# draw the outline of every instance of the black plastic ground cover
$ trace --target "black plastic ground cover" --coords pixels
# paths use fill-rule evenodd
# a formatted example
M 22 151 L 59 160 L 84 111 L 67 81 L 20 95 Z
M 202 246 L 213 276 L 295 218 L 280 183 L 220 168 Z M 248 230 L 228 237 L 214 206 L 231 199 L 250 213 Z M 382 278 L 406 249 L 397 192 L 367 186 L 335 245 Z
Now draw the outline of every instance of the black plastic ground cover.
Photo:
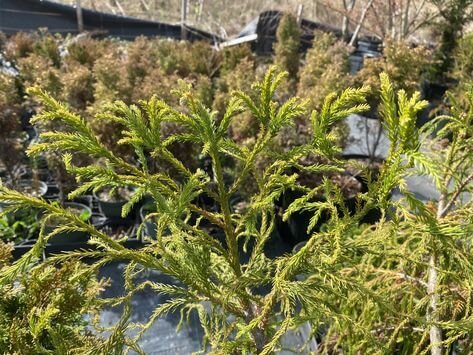
M 23 31 L 35 31 L 39 28 L 48 28 L 49 32 L 65 34 L 77 34 L 78 30 L 76 10 L 74 7 L 45 0 L 0 0 L 0 30 L 8 35 Z M 177 39 L 181 39 L 181 26 L 159 22 L 151 21 L 99 12 L 88 9 L 83 9 L 84 30 L 100 33 L 104 35 L 126 39 L 133 39 L 139 36 L 157 36 Z M 219 42 L 220 38 L 213 34 L 187 26 L 187 40 L 204 40 L 212 42 Z
M 279 23 L 283 15 L 281 11 L 269 10 L 261 13 L 258 18 L 246 26 L 239 36 L 247 36 L 251 34 L 257 34 L 257 38 L 252 44 L 254 51 L 262 53 L 269 53 L 273 51 L 273 47 L 276 40 L 276 34 Z M 300 51 L 305 52 L 312 47 L 314 36 L 316 31 L 328 32 L 333 34 L 340 39 L 350 40 L 352 33 L 347 33 L 344 38 L 341 29 L 329 25 L 313 21 L 303 18 L 301 21 L 301 44 Z M 375 38 L 363 36 L 359 38 L 356 44 L 357 50 L 362 52 L 381 53 L 381 41 Z

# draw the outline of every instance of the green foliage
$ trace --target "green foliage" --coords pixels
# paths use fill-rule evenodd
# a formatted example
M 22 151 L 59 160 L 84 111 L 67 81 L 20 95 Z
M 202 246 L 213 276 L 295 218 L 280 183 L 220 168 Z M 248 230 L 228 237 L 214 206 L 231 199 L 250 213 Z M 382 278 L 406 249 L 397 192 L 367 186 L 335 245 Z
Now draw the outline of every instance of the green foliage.
M 288 13 L 281 17 L 276 34 L 277 41 L 274 46 L 275 58 L 274 63 L 283 71 L 288 71 L 290 79 L 297 80 L 300 63 L 300 57 L 299 53 L 300 45 L 300 35 L 301 37 L 299 26 L 295 17 L 292 14 Z
M 469 99 L 467 94 L 470 90 L 470 87 L 473 83 L 473 63 L 472 59 L 473 51 L 473 36 L 469 35 L 465 35 L 459 42 L 454 54 L 453 59 L 454 59 L 452 69 L 448 76 L 459 82 L 455 86 L 449 89 L 451 95 L 454 95 L 457 105 L 462 105 L 462 107 L 467 108 L 469 103 Z M 446 98 L 448 102 L 448 94 Z
M 32 205 L 45 210 L 44 220 L 60 216 L 64 222 L 38 242 L 38 247 L 4 273 L 4 277 L 10 277 L 24 268 L 23 263 L 40 251 L 41 244 L 57 232 L 74 229 L 89 232 L 99 249 L 96 253 L 81 252 L 57 258 L 100 256 L 100 263 L 117 258 L 129 260 L 130 264 L 125 276 L 129 296 L 144 286 L 172 296 L 171 301 L 157 308 L 145 329 L 158 317 L 179 308 L 184 319 L 189 312 L 197 312 L 205 329 L 207 341 L 215 351 L 231 352 L 232 350 L 268 353 L 279 347 L 279 338 L 291 327 L 297 326 L 302 319 L 298 305 L 302 301 L 306 312 L 319 320 L 328 316 L 336 316 L 327 308 L 313 308 L 313 293 L 301 292 L 313 287 L 311 282 L 322 283 L 315 289 L 332 293 L 339 289 L 343 275 L 332 276 L 327 280 L 326 259 L 318 261 L 317 280 L 299 284 L 292 279 L 305 265 L 307 249 L 303 253 L 272 260 L 265 255 L 264 248 L 274 229 L 276 214 L 273 203 L 285 189 L 297 187 L 296 175 L 287 172 L 301 158 L 308 154 L 332 155 L 333 150 L 328 130 L 348 115 L 368 109 L 363 103 L 366 89 L 350 89 L 338 96 L 332 95 L 326 101 L 320 113 L 312 115 L 313 137 L 309 143 L 282 153 L 261 169 L 256 167 L 258 158 L 272 150 L 272 143 L 282 129 L 293 124 L 295 119 L 305 113 L 305 106 L 296 97 L 280 104 L 273 99 L 277 87 L 284 77 L 270 69 L 251 95 L 236 91 L 221 120 L 216 121 L 216 115 L 210 111 L 185 87 L 179 93 L 187 107 L 186 111 L 179 111 L 155 97 L 134 107 L 118 102 L 100 117 L 123 125 L 122 137 L 117 143 L 132 148 L 139 165 L 132 165 L 108 150 L 95 135 L 86 121 L 39 89 L 31 90 L 46 108 L 35 118 L 34 122 L 57 122 L 67 130 L 43 132 L 39 143 L 31 147 L 30 155 L 52 150 L 63 152 L 66 166 L 81 184 L 69 197 L 106 187 L 131 186 L 137 190 L 135 196 L 123 210 L 124 215 L 145 193 L 152 196 L 157 212 L 157 238 L 147 247 L 133 252 L 63 208 L 2 188 L 1 198 L 11 203 L 9 211 Z M 187 167 L 169 151 L 168 147 L 175 141 L 190 142 L 199 147 L 201 154 L 209 156 L 212 162 L 212 175 Z M 226 136 L 231 122 L 242 110 L 250 111 L 258 125 L 255 144 L 250 147 L 241 146 Z M 180 280 L 187 287 L 177 288 L 150 283 L 134 284 L 131 276 L 142 267 L 157 269 Z M 255 182 L 255 192 L 247 198 L 248 208 L 241 212 L 232 212 L 230 201 L 239 191 L 248 176 Z M 182 177 L 176 180 L 164 172 L 150 172 L 148 164 L 148 156 L 159 162 L 172 165 Z M 233 181 L 224 180 L 224 164 L 229 160 L 240 160 L 240 170 Z M 80 152 L 95 157 L 96 164 L 81 166 L 72 165 L 71 156 Z M 203 193 L 214 198 L 219 207 L 218 212 L 195 204 L 196 198 Z M 182 128 L 182 133 L 164 137 L 161 131 L 163 122 L 172 122 Z M 241 243 L 246 244 L 251 254 L 248 262 L 241 263 Z M 256 294 L 255 289 L 264 285 L 271 287 L 271 292 L 266 295 Z M 219 235 L 226 241 L 222 244 L 214 237 Z M 212 229 L 205 228 L 204 220 L 212 225 Z M 124 331 L 117 328 L 117 338 Z M 296 204 L 289 211 L 298 210 Z
M 238 46 L 226 47 L 221 50 L 221 57 L 220 74 L 222 77 L 230 73 L 235 69 L 237 65 L 245 59 L 250 59 L 250 60 L 254 58 L 253 54 L 249 45 L 240 45 Z
M 0 169 L 2 177 L 12 182 L 16 181 L 19 177 L 18 175 L 20 167 L 25 158 L 23 142 L 24 138 L 19 119 L 20 105 L 19 92 L 14 78 L 4 73 L 0 73 L 0 163 Z
M 439 10 L 440 20 L 437 25 L 441 36 L 439 45 L 435 51 L 433 64 L 429 69 L 429 80 L 439 83 L 444 81 L 452 68 L 453 61 L 453 57 L 458 45 L 458 39 L 461 35 L 464 28 L 473 18 L 473 1 L 469 0 L 430 0 Z
M 92 38 L 88 37 L 82 38 L 78 38 L 71 40 L 67 47 L 67 54 L 66 61 L 72 62 L 76 62 L 82 65 L 85 65 L 89 67 L 93 66 L 96 60 L 103 56 L 106 52 L 112 45 L 111 40 L 97 40 Z
M 26 57 L 27 55 L 33 51 L 34 41 L 33 37 L 29 34 L 22 32 L 18 32 L 12 36 L 5 46 L 5 56 L 9 61 L 14 61 L 20 58 Z
M 430 60 L 430 54 L 428 49 L 420 46 L 412 49 L 407 42 L 386 41 L 382 57 L 365 59 L 363 68 L 353 77 L 352 82 L 355 85 L 365 84 L 371 86 L 373 91 L 369 100 L 373 108 L 377 107 L 379 103 L 378 99 L 381 88 L 380 74 L 384 72 L 388 74 L 391 80 L 395 90 L 405 90 L 409 96 L 419 90 L 419 85 L 422 76 L 429 64 Z
M 93 313 L 98 307 L 97 295 L 104 285 L 96 281 L 94 274 L 88 271 L 84 272 L 80 263 L 66 262 L 59 267 L 48 265 L 28 264 L 24 273 L 8 282 L 4 281 L 0 282 L 0 352 L 7 354 L 81 354 L 90 353 L 90 349 L 98 346 L 101 340 L 88 330 L 84 315 Z M 10 266 L 11 249 L 9 245 L 0 242 L 0 265 L 3 271 Z
M 307 97 L 310 101 L 310 109 L 320 109 L 326 96 L 334 92 L 338 93 L 349 86 L 349 66 L 348 57 L 349 53 L 347 45 L 341 41 L 337 41 L 334 35 L 328 33 L 316 32 L 314 38 L 312 47 L 307 53 L 304 65 L 301 70 L 298 91 L 298 95 L 302 97 Z M 364 85 L 364 82 L 359 85 Z
M 42 226 L 59 219 L 62 223 L 41 232 L 36 246 L 21 259 L 0 271 L 3 285 L 21 277 L 54 234 L 76 230 L 88 233 L 97 251 L 80 251 L 53 257 L 55 263 L 92 257 L 93 264 L 81 266 L 84 275 L 111 260 L 127 260 L 125 295 L 108 302 L 125 305 L 123 316 L 106 343 L 92 345 L 93 353 L 120 353 L 130 348 L 140 352 L 134 344 L 156 319 L 172 312 L 180 312 L 182 324 L 192 311 L 198 315 L 205 332 L 205 343 L 216 353 L 271 353 L 283 347 L 281 339 L 285 333 L 309 322 L 314 332 L 324 329 L 322 351 L 354 353 L 418 353 L 442 347 L 445 352 L 453 343 L 462 352 L 471 352 L 471 289 L 473 274 L 471 251 L 472 204 L 467 198 L 472 189 L 472 93 L 467 92 L 462 106 L 452 97 L 451 116 L 438 118 L 419 132 L 415 124 L 417 115 L 426 105 L 415 91 L 427 55 L 424 49 L 411 50 L 404 44 L 388 44 L 384 58 L 372 59 L 354 81 L 373 84 L 373 88 L 345 89 L 348 77 L 347 47 L 327 35 L 320 35 L 307 57 L 298 90 L 307 101 L 280 94 L 285 75 L 270 69 L 260 81 L 250 87 L 250 81 L 259 74 L 256 62 L 243 51 L 209 58 L 211 49 L 208 45 L 143 40 L 112 46 L 112 50 L 90 61 L 81 53 L 56 69 L 48 57 L 35 53 L 18 61 L 25 70 L 24 82 L 40 86 L 29 91 L 43 108 L 33 121 L 42 128 L 40 141 L 29 148 L 29 155 L 45 154 L 77 182 L 69 191 L 69 198 L 108 188 L 133 187 L 136 192 L 122 210 L 124 216 L 146 196 L 153 206 L 150 216 L 156 223 L 157 237 L 140 250 L 132 250 L 62 206 L 0 187 L 0 200 L 6 204 L 5 213 L 15 213 L 26 208 L 43 209 Z M 338 160 L 341 145 L 336 132 L 347 116 L 368 110 L 366 96 L 378 107 L 391 146 L 384 164 L 376 173 L 358 164 Z M 299 212 L 311 213 L 308 243 L 293 254 L 270 259 L 266 250 L 274 234 L 279 212 L 274 203 L 289 189 L 301 195 L 281 213 L 284 220 Z M 171 298 L 155 309 L 147 324 L 130 324 L 131 295 L 146 287 Z M 440 199 L 425 204 L 407 189 L 407 179 L 419 175 L 428 176 L 440 191 Z M 357 206 L 349 209 L 340 172 L 356 169 L 369 187 L 353 194 Z M 147 269 L 157 270 L 180 281 L 180 287 L 136 280 L 135 276 Z M 36 334 L 58 313 L 45 308 L 43 315 L 30 315 L 34 323 L 22 326 Z M 374 225 L 363 225 L 364 217 L 376 208 L 382 218 Z M 198 157 L 210 162 L 209 170 L 198 169 Z M 128 341 L 124 333 L 133 327 L 137 338 Z M 311 184 L 302 183 L 302 176 L 318 176 Z M 399 189 L 401 198 L 391 202 L 392 190 Z M 234 208 L 235 201 L 241 201 L 245 208 Z M 211 199 L 213 204 L 201 204 L 201 199 Z M 314 228 L 324 217 L 324 228 Z M 44 91 L 51 87 L 53 95 Z
M 0 239 L 4 242 L 20 242 L 37 236 L 39 232 L 39 225 L 37 216 L 38 212 L 32 209 L 27 209 L 19 213 L 19 212 L 15 214 L 2 216 L 0 219 Z
M 61 57 L 59 51 L 59 47 L 58 43 L 61 39 L 60 35 L 56 36 L 51 35 L 46 29 L 40 29 L 38 33 L 39 38 L 35 42 L 35 44 L 33 48 L 33 52 L 45 58 L 49 59 L 52 63 L 54 67 L 59 68 L 61 65 Z

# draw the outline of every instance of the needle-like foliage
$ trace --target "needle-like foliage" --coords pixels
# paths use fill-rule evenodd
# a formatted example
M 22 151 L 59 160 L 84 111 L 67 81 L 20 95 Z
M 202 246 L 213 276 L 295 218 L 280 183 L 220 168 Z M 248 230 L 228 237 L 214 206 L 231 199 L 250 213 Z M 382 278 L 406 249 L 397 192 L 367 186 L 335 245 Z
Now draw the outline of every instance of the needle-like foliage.
M 59 232 L 78 230 L 90 233 L 96 251 L 82 251 L 56 256 L 57 261 L 95 257 L 94 269 L 113 260 L 128 260 L 125 276 L 126 294 L 109 302 L 126 304 L 123 316 L 107 343 L 95 353 L 119 353 L 129 346 L 139 351 L 125 336 L 126 329 L 132 326 L 140 328 L 136 340 L 159 318 L 170 312 L 180 312 L 183 323 L 193 311 L 197 314 L 204 329 L 206 349 L 218 353 L 247 353 L 270 354 L 281 348 L 281 338 L 290 330 L 309 322 L 313 330 L 326 329 L 324 346 L 332 349 L 340 347 L 352 352 L 395 348 L 403 338 L 410 340 L 409 350 L 425 350 L 429 345 L 425 333 L 434 328 L 445 329 L 445 345 L 464 338 L 471 326 L 469 317 L 471 274 L 468 236 L 472 224 L 467 213 L 471 203 L 460 206 L 460 198 L 473 178 L 464 172 L 472 157 L 466 144 L 471 138 L 471 115 L 454 113 L 439 135 L 456 132 L 445 159 L 431 155 L 421 148 L 421 134 L 415 128 L 416 115 L 425 105 L 416 94 L 410 98 L 402 91 L 395 95 L 386 75 L 381 77 L 384 124 L 391 142 L 389 155 L 375 180 L 367 171 L 362 173 L 368 183 L 368 190 L 357 194 L 355 212 L 346 206 L 341 189 L 327 179 L 313 189 L 300 185 L 296 171 L 323 172 L 342 168 L 330 129 L 349 115 L 368 110 L 365 100 L 370 88 L 351 89 L 327 97 L 320 111 L 311 114 L 312 136 L 308 143 L 280 153 L 271 151 L 278 134 L 306 112 L 305 103 L 296 97 L 281 103 L 274 100 L 276 89 L 285 76 L 270 69 L 261 82 L 254 85 L 254 93 L 235 92 L 223 116 L 210 111 L 186 88 L 179 92 L 187 110 L 179 111 L 155 97 L 136 106 L 117 102 L 99 115 L 100 119 L 118 122 L 123 128 L 118 144 L 130 147 L 135 153 L 138 164 L 134 165 L 108 150 L 83 119 L 39 89 L 29 90 L 43 105 L 43 111 L 34 118 L 35 122 L 57 121 L 67 129 L 42 133 L 40 142 L 30 148 L 30 155 L 52 150 L 62 154 L 67 169 L 76 176 L 79 186 L 70 197 L 106 187 L 134 187 L 137 193 L 123 209 L 124 216 L 143 198 L 152 199 L 156 212 L 146 217 L 156 222 L 156 237 L 140 250 L 132 250 L 58 205 L 12 191 L 4 187 L 0 188 L 0 199 L 9 203 L 5 213 L 26 207 L 44 210 L 43 220 L 59 217 L 65 222 L 47 235 L 42 229 L 37 245 L 21 259 L 1 272 L 1 280 L 11 280 L 38 256 L 48 239 Z M 323 213 L 329 216 L 324 228 L 312 234 L 307 244 L 293 254 L 269 259 L 265 247 L 274 235 L 277 214 L 274 204 L 287 189 L 303 191 L 303 195 L 286 209 L 283 219 L 299 211 L 314 212 L 308 231 L 312 230 Z M 433 176 L 442 194 L 438 215 L 407 191 L 405 179 L 417 171 Z M 131 325 L 128 319 L 132 310 L 131 297 L 145 287 L 170 297 L 169 301 L 156 307 L 147 324 Z M 227 137 L 232 118 L 243 111 L 250 111 L 259 127 L 253 146 L 242 146 Z M 212 171 L 192 170 L 172 154 L 168 147 L 175 142 L 190 142 L 211 160 Z M 178 286 L 136 280 L 135 276 L 147 269 L 157 270 L 178 280 Z M 236 211 L 232 204 L 243 184 L 254 181 L 254 193 L 247 197 L 247 209 Z M 376 208 L 381 211 L 381 220 L 374 226 L 362 226 L 363 217 Z M 96 165 L 74 166 L 72 157 L 80 152 L 95 159 Z M 319 156 L 332 163 L 309 166 L 300 165 L 300 160 L 309 155 Z M 181 127 L 181 133 L 164 137 L 160 128 L 169 121 Z M 239 170 L 230 181 L 223 171 L 230 160 L 239 160 Z M 405 196 L 399 201 L 390 202 L 391 192 L 397 186 Z M 171 176 L 168 169 L 148 169 L 150 159 L 154 166 L 172 166 L 178 174 Z M 198 202 L 201 195 L 214 200 L 217 209 Z M 259 158 L 270 155 L 272 159 L 263 168 L 258 164 Z M 430 291 L 432 270 L 438 271 L 435 287 Z M 414 331 L 421 328 L 419 338 Z M 438 171 L 445 167 L 445 176 Z

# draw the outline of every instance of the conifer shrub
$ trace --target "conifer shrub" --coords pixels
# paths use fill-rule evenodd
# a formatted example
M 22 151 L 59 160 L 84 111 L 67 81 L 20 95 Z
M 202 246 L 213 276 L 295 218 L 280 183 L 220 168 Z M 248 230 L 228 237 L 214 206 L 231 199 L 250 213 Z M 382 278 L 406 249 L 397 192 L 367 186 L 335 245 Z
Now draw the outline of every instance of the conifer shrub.
M 87 66 L 78 64 L 71 64 L 66 67 L 61 74 L 61 80 L 63 87 L 63 96 L 65 101 L 68 102 L 71 107 L 82 112 L 86 111 L 87 107 L 93 103 L 94 97 L 94 77 L 92 71 Z
M 133 250 L 58 205 L 0 186 L 0 201 L 7 203 L 5 214 L 25 208 L 43 209 L 43 223 L 58 217 L 65 222 L 50 233 L 41 233 L 35 247 L 21 259 L 0 271 L 0 281 L 18 278 L 54 234 L 72 230 L 87 232 L 97 250 L 72 252 L 52 259 L 59 262 L 93 257 L 97 262 L 82 266 L 80 276 L 112 260 L 127 260 L 125 296 L 110 301 L 126 305 L 123 317 L 107 341 L 94 348 L 99 353 L 117 353 L 133 345 L 157 318 L 178 310 L 184 322 L 191 312 L 197 313 L 205 333 L 204 346 L 216 352 L 269 354 L 283 347 L 282 336 L 308 322 L 314 333 L 320 332 L 322 352 L 394 353 L 447 352 L 453 345 L 461 352 L 471 352 L 471 297 L 473 281 L 473 262 L 471 251 L 472 205 L 468 198 L 473 182 L 471 167 L 472 124 L 471 105 L 465 112 L 452 100 L 451 116 L 438 117 L 419 131 L 415 126 L 417 114 L 427 105 L 416 92 L 397 91 L 398 85 L 408 85 L 407 60 L 395 70 L 386 63 L 397 63 L 398 51 L 380 63 L 397 73 L 394 83 L 384 73 L 374 82 L 375 97 L 367 86 L 357 89 L 336 87 L 324 100 L 314 104 L 314 95 L 306 101 L 296 98 L 285 100 L 276 91 L 285 76 L 270 69 L 261 81 L 249 89 L 247 73 L 254 73 L 253 63 L 247 58 L 222 78 L 216 95 L 222 94 L 218 113 L 207 108 L 188 85 L 178 86 L 179 105 L 169 104 L 155 96 L 134 104 L 130 98 L 112 103 L 116 82 L 100 79 L 104 106 L 95 105 L 92 119 L 84 118 L 38 87 L 30 90 L 44 108 L 33 120 L 44 127 L 39 143 L 29 148 L 29 155 L 54 153 L 79 185 L 67 197 L 72 198 L 105 188 L 133 187 L 136 192 L 122 210 L 123 217 L 146 196 L 157 212 L 146 215 L 156 224 L 156 237 L 140 250 Z M 331 178 L 352 167 L 353 163 L 340 160 L 341 149 L 334 130 L 347 116 L 368 111 L 367 96 L 379 104 L 379 111 L 390 145 L 386 160 L 376 173 L 355 163 L 368 187 L 354 194 L 354 208 L 347 207 L 342 187 Z M 266 248 L 273 238 L 279 212 L 284 220 L 299 212 L 311 213 L 308 242 L 294 253 L 270 258 Z M 131 295 L 146 287 L 171 297 L 168 302 L 157 307 L 146 325 L 136 325 L 139 335 L 127 341 L 125 332 L 134 326 L 128 322 L 132 310 Z M 431 179 L 441 194 L 427 203 L 407 189 L 407 179 L 421 174 Z M 179 279 L 181 286 L 172 286 L 133 278 L 148 268 Z M 208 157 L 211 166 L 204 170 L 187 162 L 173 147 L 185 143 L 194 148 L 183 153 Z M 304 138 L 282 148 L 278 143 L 284 133 L 294 127 L 305 127 Z M 119 70 L 106 71 L 106 55 L 95 62 L 93 75 L 121 77 Z M 298 191 L 301 195 L 281 211 L 275 208 L 276 201 L 288 190 Z M 319 49 L 320 63 L 332 67 L 331 59 L 321 55 L 332 50 L 345 59 L 345 49 L 334 49 L 333 41 L 326 39 L 326 50 Z M 113 142 L 107 143 L 108 134 L 97 134 L 94 121 L 116 126 Z M 248 116 L 251 134 L 235 136 L 235 128 L 242 115 Z M 363 223 L 365 216 L 376 207 L 381 218 L 371 226 Z M 312 185 L 301 183 L 300 176 L 314 174 L 321 178 Z M 202 195 L 216 202 L 211 206 L 198 203 Z M 235 198 L 244 199 L 245 208 L 234 209 Z M 128 156 L 112 148 L 110 143 L 124 147 Z M 390 200 L 394 188 L 400 191 L 400 199 Z M 314 76 L 325 80 L 323 72 L 313 69 Z M 466 93 L 469 105 L 473 104 L 473 93 Z M 80 162 L 80 154 L 89 157 L 89 163 Z M 324 217 L 324 228 L 315 228 Z
M 448 76 L 457 82 L 456 85 L 449 89 L 450 94 L 454 97 L 457 105 L 461 105 L 466 109 L 468 106 L 468 97 L 464 94 L 469 91 L 471 86 L 473 83 L 473 61 L 471 57 L 473 54 L 473 36 L 469 35 L 465 35 L 459 42 L 452 57 L 453 58 L 452 69 Z M 448 102 L 450 96 L 447 94 L 443 101 Z M 440 109 L 448 109 L 447 105 L 443 105 Z
M 227 73 L 231 73 L 239 63 L 245 59 L 254 60 L 254 56 L 250 46 L 246 44 L 229 47 L 223 48 L 220 52 L 220 68 L 219 72 L 220 76 L 224 77 Z
M 47 58 L 34 53 L 29 55 L 18 60 L 17 65 L 20 73 L 19 77 L 24 88 L 32 86 L 39 86 L 51 93 L 57 97 L 63 98 L 63 84 L 61 80 L 61 73 L 59 69 L 54 67 L 51 61 Z
M 383 71 L 388 74 L 396 90 L 404 90 L 410 95 L 419 90 L 422 76 L 425 72 L 431 60 L 431 52 L 426 48 L 422 46 L 411 48 L 407 42 L 387 40 L 384 45 L 383 56 L 375 58 L 365 58 L 363 68 L 352 78 L 352 85 L 366 84 L 372 86 L 372 93 L 369 101 L 374 111 L 380 105 L 378 100 L 381 84 L 379 77 Z
M 176 73 L 183 79 L 192 73 L 206 75 L 211 77 L 217 72 L 219 61 L 219 57 L 215 52 L 210 44 L 202 41 L 193 42 L 181 41 L 180 42 L 168 40 L 156 40 L 153 46 L 159 65 L 169 74 Z
M 97 297 L 105 284 L 97 281 L 93 273 L 87 271 L 83 274 L 82 264 L 73 262 L 65 262 L 61 266 L 47 265 L 31 262 L 25 265 L 24 272 L 13 278 L 1 278 L 0 283 L 0 352 L 7 354 L 42 354 L 46 353 L 65 354 L 79 354 L 90 353 L 91 349 L 100 347 L 101 339 L 92 333 L 87 327 L 88 323 L 84 318 L 85 315 L 91 315 L 98 310 L 99 304 Z M 0 240 L 0 267 L 2 271 L 12 265 L 11 257 L 12 246 Z
M 333 34 L 319 32 L 315 32 L 312 46 L 307 53 L 300 74 L 300 79 L 297 92 L 299 96 L 309 98 L 310 109 L 319 109 L 323 103 L 326 96 L 333 92 L 339 92 L 349 86 L 349 61 L 348 63 L 349 50 L 348 46 L 342 41 L 338 41 Z
M 129 82 L 132 87 L 140 85 L 141 82 L 148 74 L 151 71 L 159 65 L 155 54 L 153 50 L 153 43 L 144 36 L 138 37 L 126 47 L 125 62 L 124 64 L 126 68 Z
M 60 35 L 53 35 L 49 33 L 46 29 L 40 29 L 37 34 L 37 38 L 34 44 L 33 49 L 33 53 L 35 53 L 42 57 L 46 58 L 50 60 L 54 67 L 59 68 L 61 67 L 62 61 L 61 55 L 59 49 L 59 43 L 61 43 L 63 39 Z
M 117 47 L 97 60 L 94 64 L 93 73 L 96 84 L 94 101 L 99 103 L 100 106 L 104 102 L 110 102 L 114 100 L 114 98 L 118 98 L 130 104 L 132 90 L 129 84 L 126 68 L 123 64 L 124 58 L 123 48 Z
M 71 41 L 65 40 L 65 44 L 67 44 L 67 55 L 65 59 L 66 63 L 72 62 L 76 62 L 82 65 L 85 65 L 91 68 L 93 67 L 97 59 L 98 59 L 110 51 L 115 44 L 112 40 L 102 39 L 98 40 L 89 36 L 81 38 L 76 38 Z
M 8 41 L 5 46 L 5 58 L 11 61 L 15 61 L 19 59 L 25 57 L 33 51 L 34 45 L 34 39 L 32 35 L 24 32 L 18 32 L 10 37 Z
M 20 122 L 20 103 L 21 101 L 18 88 L 14 78 L 4 73 L 0 73 L 0 165 L 1 163 L 0 171 L 3 176 L 10 184 L 14 184 L 20 177 L 21 169 L 25 159 L 23 140 L 25 139 Z
M 355 214 L 339 213 L 335 205 L 344 204 L 339 191 L 328 179 L 312 190 L 299 185 L 291 167 L 300 167 L 299 160 L 309 154 L 332 157 L 340 151 L 334 146 L 329 131 L 334 124 L 349 114 L 367 110 L 364 99 L 368 89 L 348 89 L 339 96 L 330 95 L 320 112 L 314 112 L 311 119 L 313 138 L 307 144 L 296 147 L 277 155 L 265 166 L 256 168 L 258 157 L 271 153 L 272 143 L 282 128 L 292 124 L 295 118 L 305 114 L 305 107 L 297 97 L 281 104 L 272 99 L 278 84 L 284 77 L 270 70 L 251 97 L 241 92 L 236 93 L 220 122 L 187 90 L 181 91 L 182 99 L 187 105 L 187 110 L 179 111 L 156 98 L 142 102 L 140 107 L 116 103 L 112 112 L 106 112 L 102 118 L 118 122 L 124 126 L 122 139 L 117 142 L 133 147 L 138 165 L 131 165 L 108 150 L 97 138 L 86 121 L 39 89 L 32 91 L 46 107 L 34 122 L 57 121 L 71 130 L 44 132 L 40 143 L 30 149 L 30 154 L 51 150 L 63 152 L 66 166 L 82 184 L 69 197 L 106 187 L 133 186 L 136 192 L 123 209 L 124 216 L 144 195 L 151 194 L 156 208 L 157 237 L 148 247 L 131 252 L 118 242 L 60 207 L 2 188 L 0 196 L 10 204 L 8 210 L 34 205 L 45 210 L 44 219 L 60 215 L 65 222 L 54 231 L 74 229 L 89 232 L 100 250 L 68 254 L 67 258 L 94 256 L 103 261 L 117 258 L 131 261 L 126 273 L 128 293 L 149 286 L 172 297 L 170 301 L 156 309 L 145 329 L 158 317 L 180 308 L 183 316 L 192 311 L 198 312 L 209 345 L 216 351 L 270 353 L 280 346 L 279 340 L 284 333 L 308 320 L 315 326 L 330 319 L 344 322 L 330 307 L 320 307 L 317 301 L 327 294 L 352 291 L 366 294 L 367 290 L 363 285 L 354 285 L 339 268 L 351 259 L 341 255 L 343 237 L 359 226 L 357 221 L 373 204 L 387 205 L 388 192 L 396 181 L 383 181 L 394 175 L 398 165 L 388 165 L 381 175 L 379 189 L 376 184 L 359 198 L 366 201 Z M 290 188 L 303 189 L 307 194 L 293 203 L 285 212 L 285 218 L 302 208 L 313 212 L 315 224 L 322 210 L 332 211 L 326 232 L 314 234 L 307 245 L 295 254 L 270 260 L 265 254 L 265 246 L 272 236 L 276 215 L 274 203 L 283 191 Z M 259 125 L 255 143 L 248 148 L 225 136 L 234 116 L 245 109 L 251 111 Z M 212 160 L 212 171 L 207 173 L 200 169 L 190 170 L 167 149 L 174 142 L 191 142 Z M 141 266 L 159 270 L 180 280 L 186 288 L 149 283 L 134 286 L 131 277 Z M 249 176 L 254 180 L 255 192 L 247 198 L 248 207 L 241 212 L 232 212 L 230 201 L 238 192 Z M 147 155 L 172 166 L 179 172 L 179 178 L 173 178 L 164 172 L 150 173 Z M 225 179 L 223 163 L 229 159 L 241 160 L 240 170 L 230 182 Z M 78 151 L 96 158 L 96 164 L 81 167 L 73 164 L 71 159 Z M 184 132 L 164 138 L 160 130 L 161 122 L 171 122 L 181 127 Z M 212 197 L 220 208 L 215 210 L 196 205 L 196 198 L 202 194 Z M 14 274 L 41 248 L 35 248 L 25 258 L 4 271 L 5 276 Z M 338 171 L 339 165 L 321 164 L 301 168 L 311 171 Z M 108 343 L 108 352 L 115 346 L 114 339 L 123 339 L 123 328 L 118 327 Z M 320 191 L 325 191 L 326 201 L 309 202 Z M 308 271 L 312 276 L 304 281 L 295 281 L 294 276 Z M 241 261 L 243 244 L 250 256 L 247 262 Z M 38 244 L 43 245 L 52 235 L 41 235 Z M 394 154 L 399 155 L 404 146 L 393 145 Z M 261 295 L 256 290 L 264 285 L 269 290 Z M 328 256 L 319 258 L 322 249 Z
M 299 52 L 300 48 L 300 39 L 301 35 L 299 26 L 295 17 L 292 14 L 288 13 L 283 15 L 277 28 L 276 37 L 277 40 L 274 46 L 275 57 L 274 62 L 282 71 L 288 71 L 290 80 L 297 81 L 298 74 L 300 63 L 300 56 Z

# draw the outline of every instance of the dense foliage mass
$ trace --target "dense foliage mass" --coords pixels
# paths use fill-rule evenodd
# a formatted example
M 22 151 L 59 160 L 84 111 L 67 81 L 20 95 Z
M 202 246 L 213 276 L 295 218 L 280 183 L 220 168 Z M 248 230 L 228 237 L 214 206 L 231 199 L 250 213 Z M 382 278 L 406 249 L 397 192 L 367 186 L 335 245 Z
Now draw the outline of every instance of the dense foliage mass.
M 0 244 L 0 287 L 4 290 L 0 303 L 0 349 L 14 353 L 63 353 L 120 354 L 130 349 L 142 354 L 138 341 L 158 318 L 179 311 L 183 322 L 196 313 L 205 334 L 202 350 L 217 353 L 248 353 L 269 354 L 284 348 L 284 337 L 292 330 L 308 326 L 322 353 L 467 353 L 473 351 L 472 314 L 473 257 L 471 252 L 473 168 L 473 93 L 470 88 L 470 38 L 461 40 L 450 75 L 460 81 L 443 99 L 443 114 L 419 128 L 417 120 L 429 104 L 417 92 L 430 61 L 430 50 L 388 41 L 383 57 L 367 59 L 361 72 L 350 71 L 350 48 L 330 34 L 316 33 L 313 46 L 304 57 L 299 52 L 299 34 L 294 17 L 285 17 L 279 30 L 274 59 L 255 56 L 247 46 L 214 51 L 208 44 L 139 39 L 129 43 L 80 37 L 66 39 L 43 32 L 17 35 L 2 42 L 4 56 L 19 70 L 16 76 L 6 71 L 0 72 L 0 120 L 5 136 L 0 145 L 2 171 L 0 232 L 3 239 L 17 243 L 23 238 L 37 241 L 23 257 L 10 262 L 11 245 Z M 111 200 L 127 195 L 118 212 L 123 219 L 142 206 L 139 233 L 144 243 L 138 250 L 127 247 L 126 240 L 98 227 L 87 211 L 71 208 L 70 202 L 105 195 Z M 377 119 L 390 144 L 382 161 L 373 156 L 360 161 L 343 156 L 348 116 L 365 114 Z M 116 298 L 99 301 L 103 284 L 95 279 L 101 266 L 116 260 L 126 261 L 124 294 Z M 145 288 L 168 297 L 168 301 L 155 308 L 147 324 L 132 324 L 133 296 Z M 85 321 L 104 304 L 123 305 L 123 316 L 107 337 L 89 331 L 93 323 Z M 41 262 L 44 249 L 62 236 L 87 235 L 88 249 L 54 255 Z M 408 180 L 419 175 L 431 180 L 438 196 L 422 197 L 409 190 Z M 271 254 L 272 242 L 295 237 L 305 240 L 291 253 Z M 171 286 L 136 277 L 152 269 L 179 281 Z M 43 198 L 41 179 L 44 174 L 59 187 L 57 200 Z M 303 346 L 292 351 L 308 352 Z

